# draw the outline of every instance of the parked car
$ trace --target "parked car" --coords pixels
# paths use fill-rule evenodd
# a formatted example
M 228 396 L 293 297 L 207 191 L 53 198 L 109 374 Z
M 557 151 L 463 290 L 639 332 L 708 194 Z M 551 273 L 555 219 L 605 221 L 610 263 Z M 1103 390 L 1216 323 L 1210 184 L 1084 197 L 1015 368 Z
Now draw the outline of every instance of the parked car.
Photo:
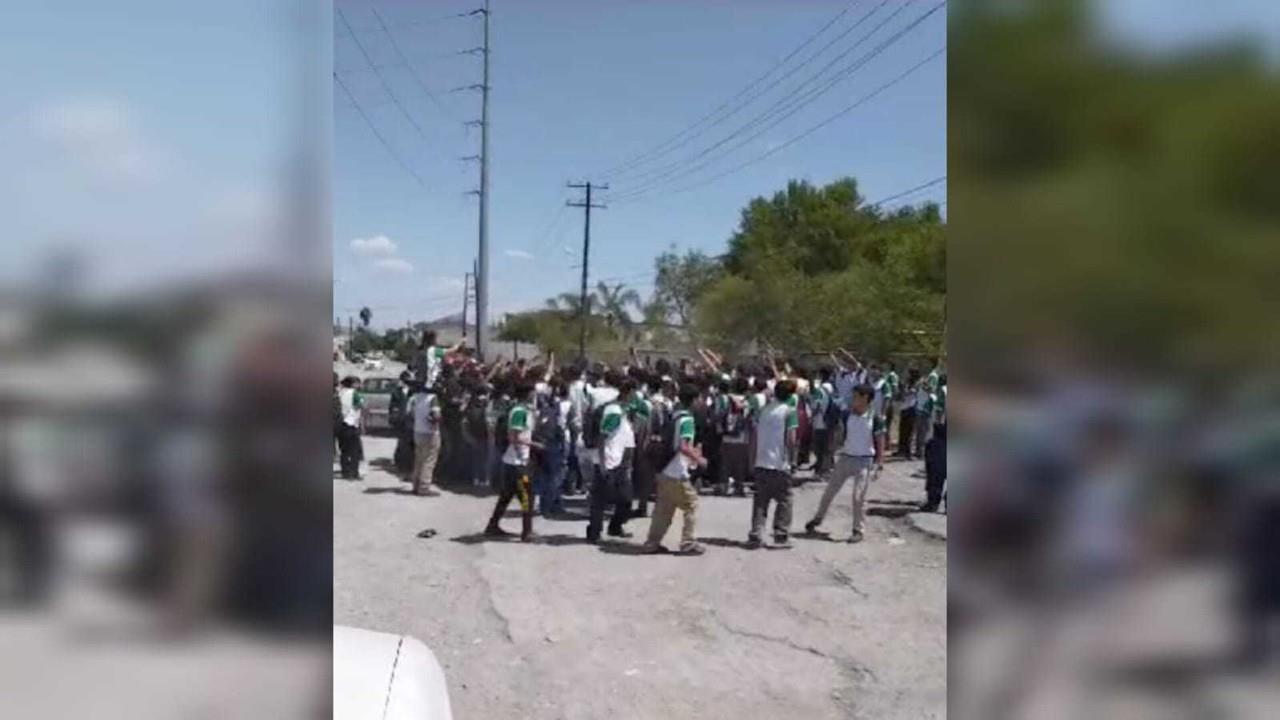
M 333 682 L 333 719 L 338 720 L 452 720 L 446 680 L 440 664 L 432 652 L 421 642 L 411 637 L 335 625 L 333 640 L 334 677 Z
M 360 391 L 364 399 L 364 409 L 363 413 L 364 427 L 367 432 L 388 431 L 393 430 L 390 419 L 390 400 L 392 391 L 399 382 L 396 378 L 376 376 L 362 379 Z

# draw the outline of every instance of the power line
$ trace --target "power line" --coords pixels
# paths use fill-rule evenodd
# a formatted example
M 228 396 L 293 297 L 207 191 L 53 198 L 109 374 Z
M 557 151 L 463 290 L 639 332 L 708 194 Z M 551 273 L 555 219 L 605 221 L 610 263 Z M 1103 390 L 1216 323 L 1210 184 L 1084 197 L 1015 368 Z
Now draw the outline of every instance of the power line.
M 947 4 L 943 1 L 893 34 L 871 50 L 840 70 L 824 84 L 803 93 L 799 90 L 814 81 L 828 69 L 895 17 L 905 6 L 901 7 L 893 14 L 838 57 L 803 83 L 789 95 L 777 101 L 767 110 L 702 152 L 684 161 L 670 165 L 654 174 L 649 172 L 651 179 L 643 181 L 640 186 L 613 198 L 620 200 L 645 194 L 668 180 L 693 174 L 745 146 L 802 109 L 865 66 Z M 765 121 L 772 120 L 768 125 L 725 150 L 719 157 L 713 157 L 699 163 L 695 162 L 710 154 L 736 137 Z
M 870 204 L 871 207 L 877 207 L 886 203 L 937 185 L 946 181 L 948 176 L 942 175 L 912 188 L 896 193 Z
M 415 129 L 423 140 L 427 140 L 425 131 L 401 103 L 381 72 L 377 67 L 364 45 L 357 36 L 351 35 L 354 42 L 378 78 L 383 88 L 404 116 Z M 336 9 L 336 14 L 344 25 L 350 30 L 350 25 L 341 9 Z
M 464 18 L 470 16 L 471 12 L 461 12 L 452 14 L 397 24 L 396 29 L 404 29 L 442 23 L 451 20 Z M 353 36 L 357 33 L 362 34 L 371 34 L 381 32 L 380 28 L 367 28 L 355 29 L 347 23 L 348 30 L 348 34 L 339 36 Z
M 736 173 L 784 150 L 797 143 L 868 102 L 889 88 L 903 81 L 921 67 L 943 54 L 947 50 L 944 46 L 884 84 L 860 98 L 852 104 L 844 108 L 803 132 L 759 155 L 703 180 L 674 190 L 673 193 L 679 193 L 707 185 L 729 175 Z M 647 189 L 643 192 L 636 191 L 623 196 L 611 198 L 611 202 L 627 201 L 648 193 Z
M 427 184 L 423 179 L 395 150 L 378 129 L 364 109 L 339 76 L 335 72 L 334 80 L 347 96 L 356 110 L 382 145 L 404 170 L 412 176 L 420 186 L 426 188 Z
M 667 154 L 702 133 L 694 131 L 734 102 L 748 93 L 783 66 L 845 16 L 857 2 L 856 0 L 844 8 L 818 30 L 807 38 L 766 72 L 688 127 L 647 151 L 643 152 L 620 164 L 601 173 L 600 177 L 617 177 L 633 167 L 640 165 Z M 705 128 L 714 127 L 761 95 L 757 94 Z M 800 68 L 831 46 L 829 44 L 800 64 L 796 69 Z M 837 41 L 852 30 L 847 30 L 836 38 Z M 795 69 L 783 76 L 782 80 L 794 73 Z M 765 92 L 777 85 L 775 81 Z
M 403 53 L 393 35 L 380 14 L 376 8 L 371 8 L 374 15 L 383 31 L 386 35 L 392 47 L 401 60 L 408 69 L 411 76 L 420 89 L 440 108 L 441 112 L 451 119 L 457 121 L 458 119 L 423 82 L 405 54 Z

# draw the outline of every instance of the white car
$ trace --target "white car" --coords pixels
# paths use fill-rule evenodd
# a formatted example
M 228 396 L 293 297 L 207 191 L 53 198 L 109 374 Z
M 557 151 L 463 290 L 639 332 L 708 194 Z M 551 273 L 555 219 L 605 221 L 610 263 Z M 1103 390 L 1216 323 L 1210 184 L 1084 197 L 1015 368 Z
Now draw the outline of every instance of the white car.
M 411 637 L 335 625 L 333 641 L 334 681 L 334 720 L 453 720 L 444 673 L 434 654 L 421 642 Z

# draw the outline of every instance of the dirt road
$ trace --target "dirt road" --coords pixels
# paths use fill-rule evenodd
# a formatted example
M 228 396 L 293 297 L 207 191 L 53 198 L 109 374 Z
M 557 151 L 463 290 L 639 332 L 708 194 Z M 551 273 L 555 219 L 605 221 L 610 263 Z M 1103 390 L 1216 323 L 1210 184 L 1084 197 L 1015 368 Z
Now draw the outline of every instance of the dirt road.
M 894 463 L 871 489 L 872 509 L 866 541 L 858 545 L 797 538 L 791 550 L 744 550 L 750 515 L 750 499 L 702 497 L 698 533 L 709 553 L 699 558 L 633 555 L 628 544 L 585 545 L 585 520 L 535 520 L 538 544 L 486 540 L 480 536 L 494 499 L 447 492 L 438 498 L 403 495 L 406 484 L 373 467 L 362 482 L 335 480 L 334 519 L 335 623 L 418 636 L 436 652 L 445 668 L 456 716 L 461 719 L 580 720 L 615 719 L 934 718 L 946 715 L 946 543 L 906 522 L 907 503 L 921 500 L 923 480 L 911 477 L 919 463 Z M 798 531 L 814 510 L 823 486 L 810 482 L 797 490 L 794 528 Z M 824 525 L 840 539 L 849 533 L 849 491 L 847 487 Z M 392 440 L 366 437 L 366 455 L 374 460 L 391 456 Z M 628 524 L 639 540 L 649 523 L 641 518 Z M 438 531 L 430 540 L 415 537 L 425 527 Z M 679 516 L 667 542 L 675 544 Z M 506 527 L 519 529 L 513 512 Z

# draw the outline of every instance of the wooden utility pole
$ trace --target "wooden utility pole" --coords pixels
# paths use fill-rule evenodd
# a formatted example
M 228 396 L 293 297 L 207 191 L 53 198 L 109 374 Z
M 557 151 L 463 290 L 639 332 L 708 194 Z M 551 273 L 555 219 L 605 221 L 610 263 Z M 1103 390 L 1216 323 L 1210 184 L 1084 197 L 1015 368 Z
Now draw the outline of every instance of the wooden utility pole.
M 594 185 L 590 181 L 583 183 L 570 183 L 567 187 L 585 190 L 585 199 L 581 202 L 570 201 L 565 204 L 571 207 L 584 207 L 584 229 L 580 309 L 580 359 L 586 359 L 585 347 L 586 343 L 587 325 L 590 314 L 590 299 L 588 293 L 589 261 L 591 208 L 606 209 L 605 205 L 592 203 L 592 189 L 609 189 L 608 184 Z

